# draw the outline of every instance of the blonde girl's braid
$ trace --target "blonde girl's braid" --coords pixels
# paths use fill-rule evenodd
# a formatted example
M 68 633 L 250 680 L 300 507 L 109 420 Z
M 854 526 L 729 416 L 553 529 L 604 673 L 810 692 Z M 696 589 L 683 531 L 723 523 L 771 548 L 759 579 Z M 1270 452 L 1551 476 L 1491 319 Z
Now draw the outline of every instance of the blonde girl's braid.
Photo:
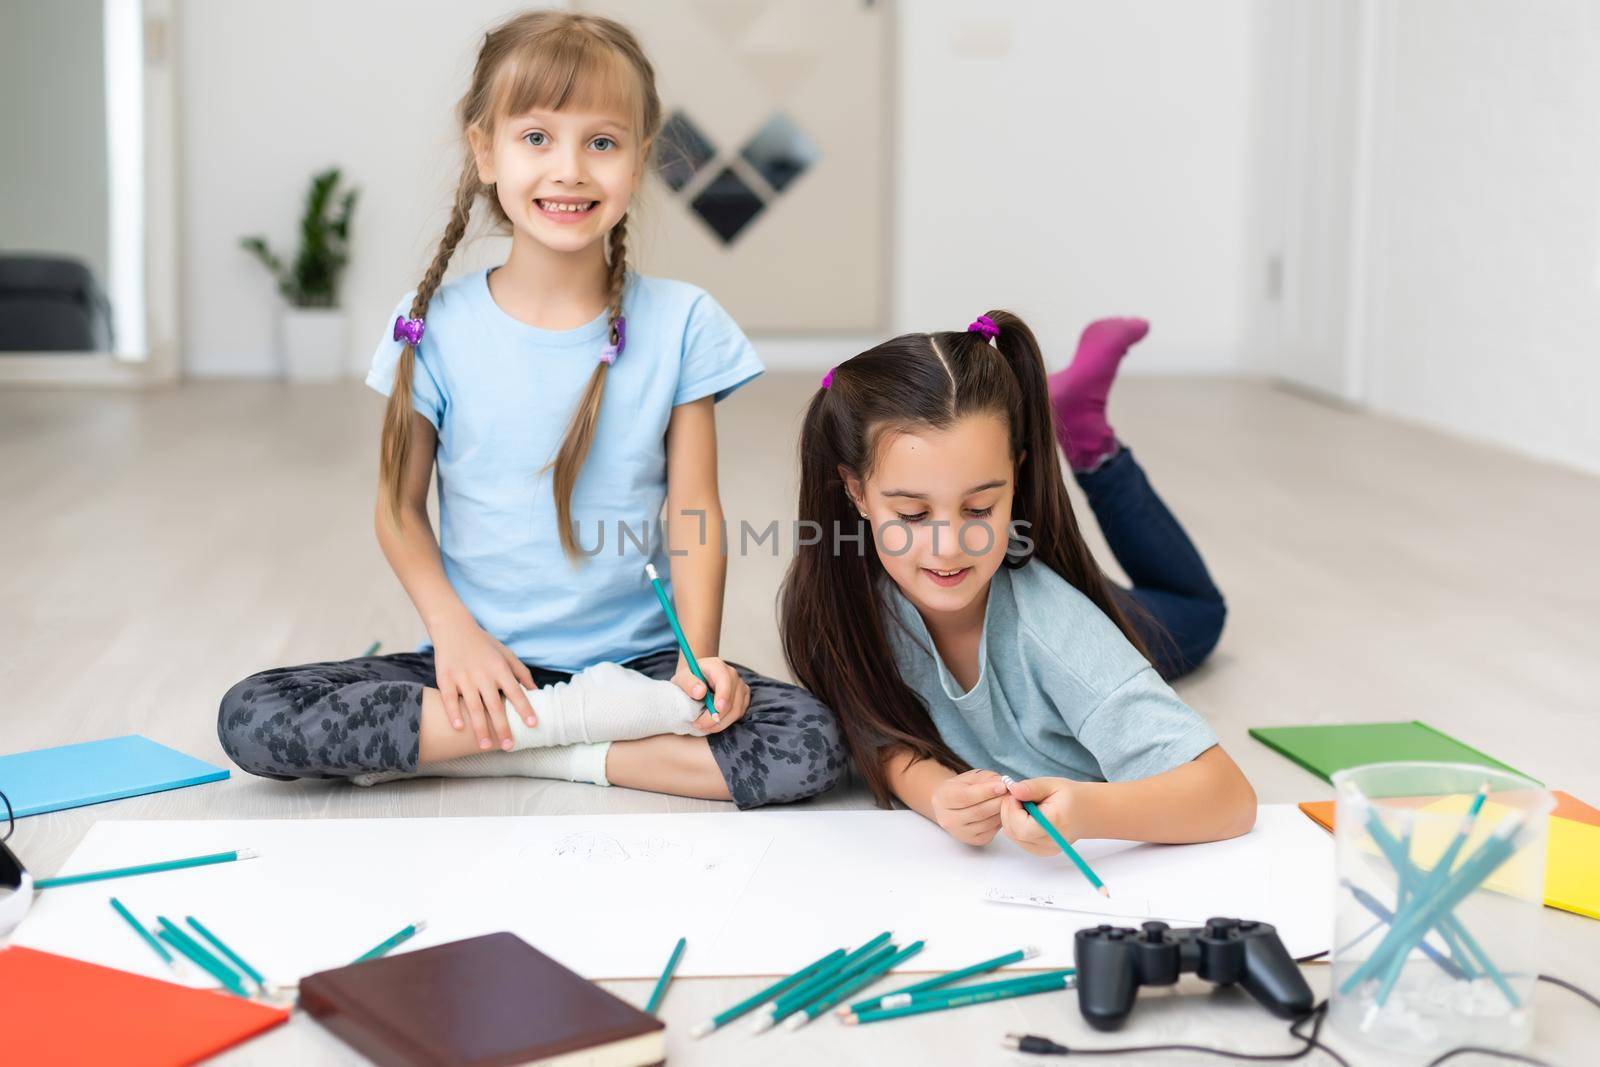
M 380 485 L 391 517 L 398 527 L 403 480 L 413 437 L 412 390 L 416 346 L 420 343 L 426 310 L 468 225 L 474 203 L 483 188 L 473 159 L 469 154 L 463 164 L 451 215 L 434 256 L 418 287 L 406 320 L 396 319 L 395 340 L 405 339 L 396 368 L 394 381 L 385 412 L 380 449 Z
M 626 326 L 622 306 L 626 277 L 626 235 L 627 217 L 625 212 L 609 234 L 608 298 L 608 345 L 592 373 L 553 464 L 552 488 L 557 510 L 558 531 L 563 550 L 570 561 L 577 562 L 581 555 L 572 514 L 572 498 L 578 476 L 591 448 L 598 421 L 605 383 L 612 362 L 624 347 Z
M 616 343 L 615 322 L 623 318 L 622 301 L 626 277 L 626 233 L 628 218 L 625 212 L 610 232 L 609 251 L 608 301 L 612 331 L 611 342 Z

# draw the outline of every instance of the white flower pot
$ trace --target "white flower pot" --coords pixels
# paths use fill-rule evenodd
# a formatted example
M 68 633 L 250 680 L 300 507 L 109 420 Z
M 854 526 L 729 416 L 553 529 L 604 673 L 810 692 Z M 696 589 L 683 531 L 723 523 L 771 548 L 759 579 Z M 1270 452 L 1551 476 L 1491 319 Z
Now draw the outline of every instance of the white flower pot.
M 335 308 L 288 308 L 283 311 L 281 322 L 281 340 L 287 379 L 297 382 L 325 382 L 338 379 L 343 375 L 345 362 L 346 317 L 343 310 Z

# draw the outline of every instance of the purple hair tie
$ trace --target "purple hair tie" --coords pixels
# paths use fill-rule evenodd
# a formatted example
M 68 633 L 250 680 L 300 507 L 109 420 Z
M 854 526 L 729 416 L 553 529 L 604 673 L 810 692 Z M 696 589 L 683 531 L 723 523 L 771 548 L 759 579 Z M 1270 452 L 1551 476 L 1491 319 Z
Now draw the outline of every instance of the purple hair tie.
M 423 337 L 425 324 L 423 319 L 414 317 L 410 318 L 397 317 L 394 324 L 393 333 L 393 339 L 397 341 L 405 340 L 414 347 L 418 345 Z
M 821 387 L 824 391 L 830 389 L 833 382 L 836 368 L 832 368 L 824 375 L 821 381 Z
M 1000 332 L 999 328 L 989 316 L 980 314 L 967 328 L 967 332 L 973 332 L 981 334 L 986 341 L 993 340 Z
M 625 320 L 624 316 L 617 316 L 612 325 L 613 333 L 615 338 L 614 342 L 607 344 L 602 350 L 599 358 L 601 362 L 612 365 L 625 348 Z

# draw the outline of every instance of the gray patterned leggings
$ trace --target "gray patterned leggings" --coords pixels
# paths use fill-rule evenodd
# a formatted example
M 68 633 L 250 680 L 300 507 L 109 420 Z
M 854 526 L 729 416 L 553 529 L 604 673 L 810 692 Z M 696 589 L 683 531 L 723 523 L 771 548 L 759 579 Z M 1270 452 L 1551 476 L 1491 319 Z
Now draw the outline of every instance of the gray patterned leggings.
M 418 765 L 419 729 L 423 688 L 436 686 L 433 653 L 423 651 L 267 670 L 237 683 L 222 698 L 217 729 L 223 749 L 246 772 L 279 779 L 346 777 L 372 771 L 414 771 Z M 842 778 L 848 761 L 834 714 L 808 691 L 771 679 L 733 663 L 752 693 L 744 718 L 706 739 L 734 802 L 741 808 L 800 800 L 828 790 Z M 677 666 L 677 649 L 668 649 L 633 660 L 624 665 L 657 680 L 670 680 Z M 541 687 L 568 680 L 571 675 L 529 665 L 535 684 Z

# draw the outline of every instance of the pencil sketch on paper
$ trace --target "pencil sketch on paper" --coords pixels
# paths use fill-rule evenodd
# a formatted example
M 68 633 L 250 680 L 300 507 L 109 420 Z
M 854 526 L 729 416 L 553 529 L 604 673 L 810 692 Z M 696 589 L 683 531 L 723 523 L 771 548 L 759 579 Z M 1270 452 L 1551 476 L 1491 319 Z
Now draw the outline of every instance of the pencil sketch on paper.
M 725 863 L 725 855 L 696 846 L 691 843 L 659 835 L 622 839 L 606 833 L 594 831 L 579 831 L 562 836 L 550 847 L 548 855 L 554 859 L 605 865 L 616 864 L 640 864 L 686 866 L 701 873 L 715 873 Z

